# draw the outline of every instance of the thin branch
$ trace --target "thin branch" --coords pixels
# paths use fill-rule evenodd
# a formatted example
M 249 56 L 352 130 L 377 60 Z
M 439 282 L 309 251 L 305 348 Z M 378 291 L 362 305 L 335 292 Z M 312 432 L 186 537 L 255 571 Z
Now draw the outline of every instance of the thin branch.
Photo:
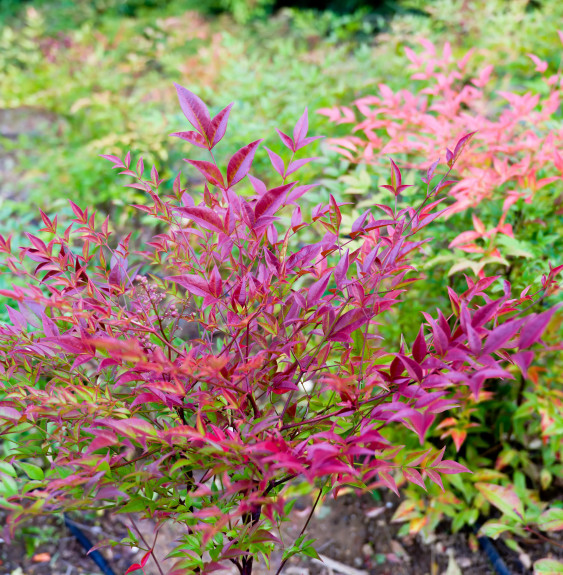
M 299 534 L 297 539 L 303 535 L 309 524 L 322 495 L 323 487 L 319 488 L 319 493 L 313 505 L 305 523 Z M 279 575 L 289 559 L 288 557 L 282 561 L 275 575 Z

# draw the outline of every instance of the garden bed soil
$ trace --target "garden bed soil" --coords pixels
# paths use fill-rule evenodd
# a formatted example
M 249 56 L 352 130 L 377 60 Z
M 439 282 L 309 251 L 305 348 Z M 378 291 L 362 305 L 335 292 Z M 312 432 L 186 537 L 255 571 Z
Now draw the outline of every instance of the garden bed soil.
M 447 523 L 442 524 L 433 538 L 425 542 L 418 536 L 410 536 L 401 539 L 396 535 L 400 526 L 390 521 L 398 502 L 392 495 L 377 504 L 370 495 L 359 497 L 347 493 L 335 500 L 330 500 L 317 509 L 307 532 L 309 537 L 316 539 L 316 547 L 326 564 L 307 557 L 291 558 L 283 571 L 288 575 L 484 575 L 495 574 L 487 557 L 480 549 L 474 549 L 476 540 L 467 533 L 450 534 Z M 21 575 L 75 575 L 98 574 L 99 570 L 61 520 L 51 517 L 36 518 L 37 535 L 27 535 L 29 549 L 36 542 L 32 554 L 27 553 L 24 540 L 20 537 L 9 544 L 0 543 L 0 574 Z M 510 549 L 500 540 L 493 543 L 513 575 L 531 574 L 533 561 L 543 557 L 563 558 L 563 549 L 542 541 L 518 540 L 523 553 L 519 554 Z M 79 517 L 75 513 L 73 517 L 91 541 L 97 544 L 106 534 L 121 538 L 127 536 L 125 517 L 106 514 L 99 517 Z M 131 564 L 139 561 L 144 551 L 121 547 L 100 549 L 116 575 L 122 575 Z M 284 530 L 284 538 L 291 542 L 298 536 L 310 510 L 310 501 L 304 497 L 298 502 Z M 156 550 L 161 561 L 173 547 L 175 540 L 182 533 L 174 526 L 164 526 L 159 535 Z M 273 554 L 270 571 L 261 563 L 256 564 L 253 573 L 257 575 L 274 575 L 281 561 L 281 551 Z M 152 525 L 145 521 L 137 522 L 148 543 L 152 542 Z M 159 575 L 154 563 L 148 562 L 146 569 L 146 575 Z M 165 560 L 161 564 L 165 573 L 170 564 Z M 222 575 L 236 574 L 235 568 Z M 555 534 L 558 542 L 563 542 L 563 538 Z

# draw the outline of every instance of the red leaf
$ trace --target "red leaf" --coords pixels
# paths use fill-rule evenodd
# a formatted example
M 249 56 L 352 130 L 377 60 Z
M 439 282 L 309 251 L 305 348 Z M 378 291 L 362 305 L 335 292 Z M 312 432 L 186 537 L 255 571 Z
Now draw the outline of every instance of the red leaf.
M 490 302 L 477 310 L 473 315 L 471 322 L 473 327 L 477 328 L 482 326 L 488 322 L 496 313 L 502 302 L 501 300 L 495 300 L 497 301 Z
M 256 219 L 264 215 L 271 215 L 276 212 L 276 211 L 283 202 L 286 193 L 294 186 L 296 182 L 291 182 L 293 183 L 283 185 L 279 187 L 269 190 L 263 195 L 259 199 L 255 206 L 254 211 Z
M 151 550 L 147 551 L 143 556 L 140 563 L 141 567 L 144 567 L 146 564 L 152 552 L 152 548 Z
M 208 137 L 207 133 L 210 126 L 210 115 L 206 106 L 200 98 L 188 90 L 175 83 L 178 97 L 181 108 L 185 116 L 193 127 L 204 137 Z
M 338 289 L 342 289 L 344 286 L 347 278 L 347 274 L 349 266 L 349 250 L 347 249 L 344 256 L 340 260 L 334 270 L 334 275 L 336 283 Z
M 231 187 L 243 179 L 249 172 L 257 147 L 263 141 L 262 139 L 253 142 L 242 148 L 235 153 L 229 161 L 227 169 L 227 174 L 228 186 Z
M 364 309 L 358 309 L 356 308 L 345 313 L 337 320 L 327 337 L 327 341 L 350 341 L 350 334 L 363 325 L 370 319 L 371 315 Z
M 198 296 L 206 296 L 211 295 L 208 283 L 202 278 L 196 275 L 190 274 L 185 274 L 178 276 L 169 276 L 164 279 L 177 283 L 183 287 L 189 292 Z
M 187 216 L 199 225 L 205 229 L 216 232 L 223 232 L 223 224 L 221 219 L 212 209 L 205 207 L 181 207 L 176 210 Z
M 326 275 L 316 282 L 309 287 L 307 291 L 307 304 L 309 308 L 317 304 L 322 297 L 326 289 L 332 273 L 330 270 Z
M 423 326 L 421 326 L 412 348 L 412 353 L 415 360 L 419 363 L 425 358 L 428 353 L 428 349 L 425 341 Z
M 212 119 L 207 133 L 210 143 L 210 149 L 217 145 L 223 137 L 226 131 L 230 111 L 233 105 L 233 102 L 221 111 Z
M 455 147 L 453 154 L 453 159 L 452 163 L 455 163 L 459 157 L 465 147 L 476 133 L 476 131 L 469 133 L 460 138 Z
M 186 161 L 198 169 L 198 170 L 206 179 L 210 184 L 217 186 L 223 189 L 225 188 L 222 174 L 221 173 L 217 166 L 210 162 L 205 161 L 201 161 L 191 160 L 187 159 Z
M 125 572 L 125 575 L 127 575 L 132 572 L 139 570 L 142 570 L 142 568 L 140 564 L 134 563 L 136 564 L 132 564 Z
M 407 371 L 410 377 L 420 383 L 423 377 L 423 373 L 422 369 L 419 364 L 412 359 L 402 355 L 397 354 L 397 356 L 403 364 Z
M 169 135 L 180 138 L 200 148 L 208 149 L 207 143 L 204 137 L 195 131 L 189 131 L 185 132 L 176 132 Z

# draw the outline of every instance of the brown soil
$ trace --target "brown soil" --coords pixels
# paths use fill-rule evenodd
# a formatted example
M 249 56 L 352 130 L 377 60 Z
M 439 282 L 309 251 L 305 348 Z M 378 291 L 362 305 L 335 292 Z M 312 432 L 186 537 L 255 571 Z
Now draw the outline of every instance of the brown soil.
M 316 548 L 321 555 L 336 562 L 325 565 L 309 558 L 292 558 L 283 571 L 288 575 L 486 575 L 495 573 L 485 553 L 470 547 L 469 533 L 450 534 L 447 524 L 443 524 L 431 541 L 423 542 L 418 535 L 399 539 L 397 533 L 399 526 L 390 521 L 398 502 L 393 496 L 377 504 L 382 510 L 377 517 L 367 518 L 366 513 L 374 508 L 374 500 L 368 495 L 360 497 L 348 494 L 324 504 L 317 509 L 307 532 L 310 537 L 316 539 Z M 24 535 L 31 553 L 27 553 L 24 538 L 20 536 L 10 544 L 0 543 L 0 574 L 21 575 L 81 575 L 101 573 L 60 519 L 45 517 L 37 521 L 37 533 Z M 502 541 L 498 540 L 493 543 L 513 575 L 532 574 L 532 569 L 525 566 L 542 557 L 563 558 L 563 549 L 541 541 L 518 541 L 523 553 L 519 554 L 511 550 Z M 122 516 L 83 517 L 79 519 L 74 515 L 85 535 L 95 544 L 109 534 L 119 538 L 126 536 L 126 527 Z M 117 575 L 123 574 L 132 563 L 139 561 L 143 551 L 122 547 L 101 549 L 107 562 Z M 291 541 L 297 537 L 310 509 L 310 501 L 304 499 L 299 501 L 283 533 L 284 539 Z M 170 564 L 162 559 L 174 546 L 175 539 L 182 533 L 171 526 L 165 526 L 159 536 L 157 550 L 164 572 Z M 274 553 L 270 571 L 262 564 L 256 564 L 254 571 L 255 575 L 271 575 L 276 572 L 281 560 L 281 551 Z M 152 543 L 152 525 L 145 521 L 137 523 L 148 542 Z M 147 575 L 158 575 L 158 570 L 150 561 L 146 568 Z M 229 570 L 225 575 L 236 572 Z

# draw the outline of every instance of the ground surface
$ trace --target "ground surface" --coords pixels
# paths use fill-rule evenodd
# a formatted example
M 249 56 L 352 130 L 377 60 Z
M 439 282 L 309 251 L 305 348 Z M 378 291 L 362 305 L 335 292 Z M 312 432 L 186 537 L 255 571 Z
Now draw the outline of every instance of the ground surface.
M 316 548 L 325 560 L 325 565 L 308 558 L 295 558 L 288 563 L 284 571 L 288 575 L 486 575 L 495 573 L 482 550 L 472 551 L 467 533 L 450 534 L 446 523 L 440 527 L 434 541 L 423 543 L 419 537 L 397 538 L 398 525 L 389 522 L 397 502 L 390 499 L 376 505 L 370 496 L 358 497 L 348 494 L 319 507 L 307 533 L 317 540 Z M 28 548 L 36 544 L 31 554 L 26 552 L 25 540 L 20 537 L 10 544 L 0 543 L 0 574 L 21 575 L 80 575 L 101 573 L 61 521 L 43 517 L 34 527 L 39 528 L 26 535 Z M 531 540 L 518 542 L 525 553 L 520 556 L 498 540 L 494 544 L 513 575 L 532 573 L 532 569 L 524 566 L 542 557 L 552 556 L 563 559 L 563 550 L 546 543 Z M 123 537 L 127 534 L 123 518 L 108 516 L 99 517 L 83 517 L 79 524 L 84 532 L 94 544 L 108 534 Z M 116 575 L 122 575 L 131 564 L 139 560 L 143 552 L 122 547 L 104 548 L 102 553 Z M 298 535 L 310 509 L 308 500 L 302 500 L 296 507 L 284 535 L 290 542 Z M 166 526 L 160 533 L 157 550 L 162 559 L 171 548 L 179 532 Z M 281 558 L 281 552 L 274 555 L 270 572 L 262 565 L 258 564 L 253 572 L 257 575 L 267 575 L 276 571 Z M 139 522 L 148 542 L 152 541 L 152 526 Z M 154 565 L 147 564 L 146 575 L 157 575 L 158 571 Z M 378 516 L 373 518 L 374 509 L 379 507 Z M 167 562 L 162 562 L 165 573 Z

